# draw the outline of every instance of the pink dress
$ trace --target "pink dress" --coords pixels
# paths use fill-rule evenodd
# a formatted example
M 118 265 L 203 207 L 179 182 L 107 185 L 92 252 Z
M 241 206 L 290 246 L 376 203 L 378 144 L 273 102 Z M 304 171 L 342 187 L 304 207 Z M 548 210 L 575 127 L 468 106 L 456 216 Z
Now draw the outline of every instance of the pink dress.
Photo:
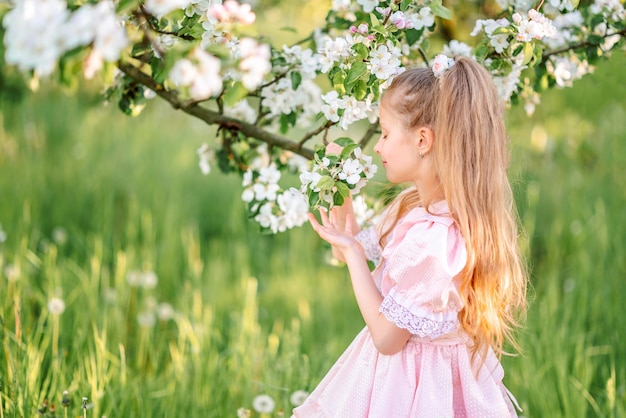
M 293 411 L 295 417 L 315 418 L 319 417 L 336 418 L 398 418 L 409 417 L 442 418 L 455 417 L 498 418 L 516 416 L 510 394 L 502 382 L 504 372 L 495 354 L 491 350 L 476 376 L 470 357 L 470 340 L 460 327 L 457 314 L 464 307 L 456 277 L 466 263 L 467 255 L 464 241 L 458 228 L 450 216 L 446 205 L 444 201 L 431 206 L 431 215 L 422 207 L 415 208 L 399 221 L 382 253 L 382 260 L 374 271 L 373 276 L 384 299 L 379 311 L 397 325 L 410 331 L 412 336 L 401 351 L 392 355 L 379 354 L 366 327 L 362 330 L 303 404 Z M 377 242 L 377 234 L 371 229 L 358 239 L 364 244 L 368 258 L 376 255 L 371 244 Z

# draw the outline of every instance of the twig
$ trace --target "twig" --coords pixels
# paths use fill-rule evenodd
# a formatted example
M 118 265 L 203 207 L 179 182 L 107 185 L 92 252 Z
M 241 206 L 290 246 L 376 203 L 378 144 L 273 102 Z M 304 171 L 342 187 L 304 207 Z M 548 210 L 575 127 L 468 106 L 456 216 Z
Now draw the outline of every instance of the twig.
M 310 132 L 305 135 L 298 143 L 298 145 L 302 147 L 306 141 L 317 135 L 322 132 L 322 131 L 327 130 L 332 126 L 336 124 L 336 122 L 327 121 L 325 124 Z
M 369 127 L 359 142 L 359 145 L 363 148 L 368 144 L 372 137 L 373 136 L 378 132 L 379 132 L 379 127 L 378 123 L 371 123 Z
M 425 52 L 421 46 L 419 48 L 418 46 L 418 51 L 420 54 L 425 63 L 426 63 L 427 67 L 430 67 L 429 61 Z
M 545 61 L 548 57 L 566 52 L 572 50 L 583 48 L 589 46 L 593 46 L 596 45 L 588 41 L 585 41 L 578 44 L 571 45 L 557 50 L 547 52 L 542 55 L 542 61 Z M 602 36 L 603 39 L 616 35 L 621 36 L 626 36 L 626 29 L 623 29 L 620 31 Z
M 163 85 L 158 83 L 150 76 L 131 64 L 126 62 L 118 62 L 117 66 L 123 73 L 152 90 L 163 99 L 170 103 L 173 107 L 202 120 L 211 125 L 217 125 L 226 129 L 237 130 L 248 137 L 254 138 L 266 143 L 271 146 L 276 146 L 291 151 L 311 160 L 314 156 L 314 151 L 308 148 L 304 148 L 294 141 L 273 133 L 267 131 L 254 125 L 231 117 L 225 116 L 201 106 L 194 102 L 186 103 L 180 100 L 176 91 L 172 91 L 165 89 Z
M 151 31 L 164 35 L 169 35 L 173 36 L 178 37 L 185 40 L 190 40 L 192 41 L 197 39 L 190 35 L 180 34 L 176 32 L 172 31 L 168 31 L 160 29 L 153 25 L 151 19 L 152 15 L 146 11 L 143 5 L 141 5 L 136 13 L 137 17 L 142 17 L 149 27 Z

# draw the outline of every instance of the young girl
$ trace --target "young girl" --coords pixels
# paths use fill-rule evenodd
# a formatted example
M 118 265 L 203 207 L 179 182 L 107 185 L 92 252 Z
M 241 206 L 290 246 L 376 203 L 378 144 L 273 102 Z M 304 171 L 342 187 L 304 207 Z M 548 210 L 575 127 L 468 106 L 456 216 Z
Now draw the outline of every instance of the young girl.
M 389 182 L 412 183 L 386 210 L 379 227 L 358 232 L 350 203 L 334 208 L 329 215 L 321 211 L 321 225 L 313 215 L 308 215 L 314 230 L 332 245 L 335 255 L 347 264 L 356 300 L 366 325 L 303 405 L 294 410 L 294 417 L 365 417 L 382 418 L 423 417 L 427 418 L 462 417 L 498 418 L 515 416 L 514 399 L 502 383 L 504 373 L 498 358 L 516 323 L 516 314 L 525 310 L 526 277 L 517 246 L 517 226 L 511 190 L 507 178 L 506 137 L 501 104 L 490 76 L 480 65 L 468 58 L 458 58 L 455 62 L 439 55 L 433 68 L 410 69 L 396 77 L 382 99 L 380 110 L 381 137 L 373 150 L 380 155 Z M 367 257 L 380 261 L 372 274 L 368 268 Z

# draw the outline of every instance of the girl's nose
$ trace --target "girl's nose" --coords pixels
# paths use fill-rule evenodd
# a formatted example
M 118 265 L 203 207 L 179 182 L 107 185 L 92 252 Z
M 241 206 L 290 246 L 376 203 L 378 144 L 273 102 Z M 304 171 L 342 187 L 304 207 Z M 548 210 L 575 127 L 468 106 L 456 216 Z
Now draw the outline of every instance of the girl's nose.
M 373 149 L 375 153 L 379 154 L 380 156 L 380 138 L 375 145 Z

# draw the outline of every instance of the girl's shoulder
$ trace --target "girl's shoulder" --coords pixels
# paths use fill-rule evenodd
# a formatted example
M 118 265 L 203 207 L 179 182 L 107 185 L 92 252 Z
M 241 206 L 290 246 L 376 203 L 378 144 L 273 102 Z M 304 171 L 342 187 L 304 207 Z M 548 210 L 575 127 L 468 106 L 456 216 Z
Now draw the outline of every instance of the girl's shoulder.
M 429 221 L 447 226 L 452 226 L 455 222 L 451 214 L 446 200 L 442 200 L 431 204 L 427 208 L 423 206 L 417 206 L 409 211 L 400 221 L 399 223 L 405 223 L 414 224 L 423 221 Z

